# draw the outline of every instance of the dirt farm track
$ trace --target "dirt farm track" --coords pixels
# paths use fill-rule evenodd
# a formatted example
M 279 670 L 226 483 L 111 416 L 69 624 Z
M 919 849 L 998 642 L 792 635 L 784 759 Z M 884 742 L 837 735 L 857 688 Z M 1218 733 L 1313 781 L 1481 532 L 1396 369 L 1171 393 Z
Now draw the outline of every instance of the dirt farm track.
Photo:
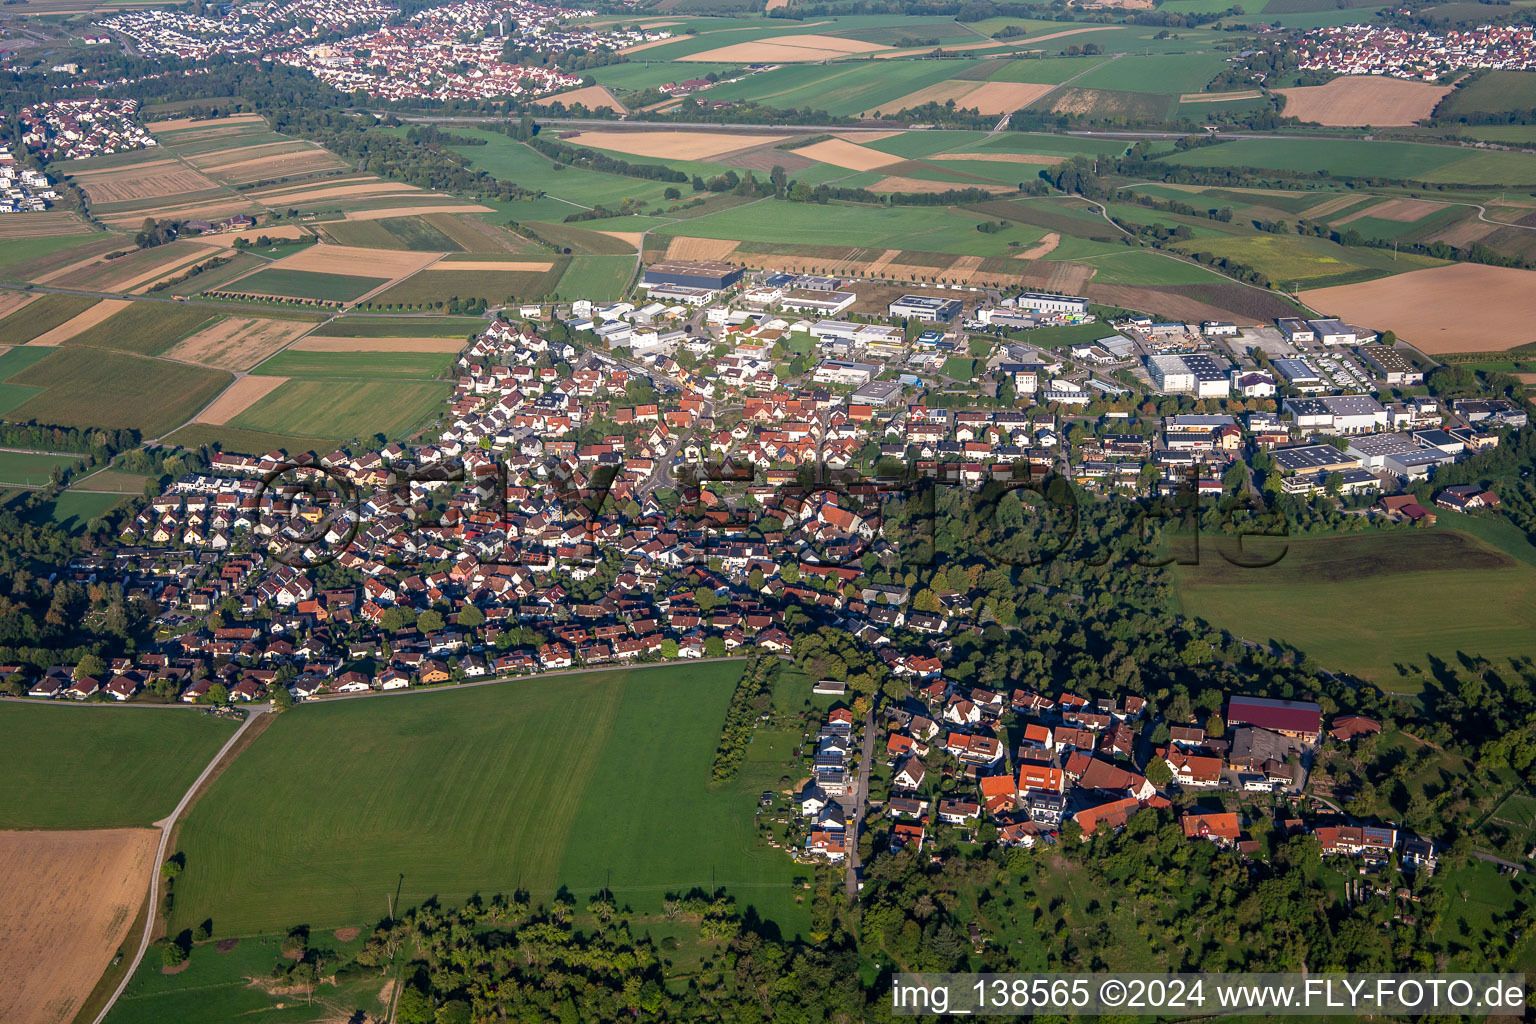
M 113 829 L 86 831 L 0 831 L 0 906 L 5 926 L 0 929 L 0 964 L 4 965 L 4 983 L 0 985 L 0 1020 L 12 1024 L 64 1024 L 71 1021 L 126 938 L 146 893 L 159 833 L 152 829 Z

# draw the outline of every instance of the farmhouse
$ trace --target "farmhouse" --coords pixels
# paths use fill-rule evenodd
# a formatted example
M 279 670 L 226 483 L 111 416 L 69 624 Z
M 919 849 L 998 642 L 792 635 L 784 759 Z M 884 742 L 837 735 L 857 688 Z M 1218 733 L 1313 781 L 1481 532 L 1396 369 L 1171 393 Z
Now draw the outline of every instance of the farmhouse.
M 1228 725 L 1250 725 L 1309 743 L 1318 741 L 1321 733 L 1321 707 L 1311 702 L 1243 696 L 1234 696 L 1229 699 L 1227 717 Z

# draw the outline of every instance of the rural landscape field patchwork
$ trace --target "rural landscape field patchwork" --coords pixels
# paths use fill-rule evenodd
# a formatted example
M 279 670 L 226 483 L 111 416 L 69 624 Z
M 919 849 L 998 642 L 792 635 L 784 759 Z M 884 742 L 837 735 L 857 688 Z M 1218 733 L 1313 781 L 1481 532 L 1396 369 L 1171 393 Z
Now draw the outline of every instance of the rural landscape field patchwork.
M 1124 0 L 1096 3 L 642 0 L 577 8 L 519 0 L 218 5 L 28 0 L 0 7 L 0 780 L 3 1024 L 480 1024 L 492 1021 L 884 1021 L 918 972 L 965 977 L 948 1010 L 987 1013 L 970 976 L 1281 975 L 1304 997 L 1304 977 L 1536 975 L 1536 426 L 1536 23 L 1530 3 Z M 1460 1015 L 1465 1009 L 1352 1005 L 1359 1016 Z

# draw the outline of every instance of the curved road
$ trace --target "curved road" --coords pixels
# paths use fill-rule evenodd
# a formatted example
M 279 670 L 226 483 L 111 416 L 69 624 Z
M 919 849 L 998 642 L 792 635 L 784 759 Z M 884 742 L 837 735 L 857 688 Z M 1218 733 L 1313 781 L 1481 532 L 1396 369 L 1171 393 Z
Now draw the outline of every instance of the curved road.
M 271 710 L 271 704 L 253 705 L 238 729 L 213 757 L 185 792 L 170 814 L 154 824 L 159 828 L 161 833 L 152 869 L 151 882 L 146 905 L 144 929 L 137 949 L 119 984 L 94 1020 L 93 1024 L 102 1024 L 138 970 L 151 942 L 158 919 L 158 906 L 160 870 L 165 861 L 175 823 L 226 753 L 233 748 L 248 728 L 262 715 Z

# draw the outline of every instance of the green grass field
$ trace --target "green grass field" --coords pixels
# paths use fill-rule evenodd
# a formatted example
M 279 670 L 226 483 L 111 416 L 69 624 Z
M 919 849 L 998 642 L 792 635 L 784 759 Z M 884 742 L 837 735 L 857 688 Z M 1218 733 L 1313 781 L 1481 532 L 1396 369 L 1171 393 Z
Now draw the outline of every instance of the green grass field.
M 63 234 L 29 238 L 9 238 L 0 249 L 0 270 L 49 255 L 78 247 L 95 240 L 91 235 Z
M 41 393 L 42 388 L 6 383 L 10 378 L 49 355 L 54 350 L 46 347 L 14 347 L 0 354 L 0 416 Z
M 1263 272 L 1276 284 L 1287 287 L 1294 282 L 1315 282 L 1346 276 L 1358 280 L 1405 272 L 1439 264 L 1425 257 L 1402 254 L 1394 261 L 1390 251 L 1346 248 L 1328 240 L 1308 236 L 1263 234 L 1221 238 L 1203 238 L 1179 244 L 1177 249 L 1190 254 L 1204 252 L 1233 259 Z
M 287 350 L 274 355 L 251 372 L 259 374 L 301 378 L 328 378 L 366 380 L 380 377 L 430 380 L 439 379 L 455 359 L 454 353 L 412 352 L 344 352 Z
M 318 299 L 342 302 L 350 301 L 386 283 L 387 279 L 349 275 L 295 271 L 272 267 L 241 279 L 230 286 L 230 290 L 239 293 L 271 295 L 303 299 Z
M 1290 539 L 1286 555 L 1277 565 L 1256 570 L 1230 566 L 1205 540 L 1199 565 L 1175 569 L 1176 591 L 1184 612 L 1253 641 L 1300 648 L 1328 669 L 1348 671 L 1386 687 L 1411 690 L 1435 659 L 1457 666 L 1459 653 L 1495 660 L 1529 654 L 1536 629 L 1536 569 L 1468 535 L 1449 530 L 1364 533 L 1357 536 Z M 1276 549 L 1248 542 L 1247 548 L 1269 553 Z
M 147 825 L 167 814 L 236 727 L 230 720 L 209 717 L 195 711 L 76 707 L 0 703 L 0 734 L 8 738 L 0 747 L 0 776 L 8 781 L 0 791 L 0 829 L 82 829 Z
M 215 319 L 216 315 L 206 307 L 188 306 L 169 303 L 144 301 L 132 303 L 98 324 L 67 340 L 64 344 L 120 350 L 149 355 L 159 354 Z
M 1212 271 L 1179 260 L 1155 251 L 1137 249 L 1114 253 L 1087 260 L 1096 270 L 1093 281 L 1099 284 L 1119 284 L 1145 286 L 1161 286 L 1223 282 L 1224 278 Z
M 572 257 L 557 286 L 557 291 L 561 298 L 618 299 L 625 294 L 635 273 L 637 262 L 636 257 L 627 255 L 581 255 Z
M 457 134 L 487 140 L 484 146 L 448 147 L 469 159 L 474 167 L 510 180 L 527 189 L 539 190 L 568 202 L 564 204 L 553 204 L 548 214 L 536 207 L 530 212 L 519 214 L 516 209 L 524 204 L 514 203 L 510 206 L 518 221 L 557 219 L 575 211 L 568 203 L 583 207 L 603 206 L 615 208 L 627 198 L 643 201 L 659 201 L 670 183 L 622 176 L 570 167 L 557 171 L 549 158 L 502 134 L 462 128 Z M 643 163 L 642 158 L 625 157 Z
M 823 110 L 835 116 L 855 116 L 864 111 L 884 108 L 897 99 L 963 73 L 976 62 L 960 60 L 892 60 L 823 65 L 784 65 L 772 71 L 750 76 L 738 82 L 714 87 L 706 95 L 711 100 L 752 100 L 778 108 Z
M 791 934 L 805 925 L 791 894 L 792 865 L 780 852 L 755 848 L 753 808 L 762 777 L 745 772 L 738 784 L 712 788 L 708 769 L 740 664 L 714 663 L 517 681 L 449 693 L 400 696 L 301 708 L 283 716 L 229 768 L 192 811 L 181 834 L 188 865 L 179 880 L 173 931 L 211 916 L 219 936 L 275 931 L 302 922 L 319 929 L 373 921 L 398 884 L 405 907 L 435 895 L 446 903 L 521 887 L 546 900 L 562 883 L 581 895 L 609 885 L 620 901 L 653 913 L 666 892 L 719 885 Z M 776 784 L 781 767 L 768 765 Z
M 464 299 L 483 298 L 493 306 L 509 301 L 540 298 L 549 293 L 560 276 L 560 266 L 556 264 L 547 272 L 529 271 L 453 270 L 451 263 L 441 262 L 408 278 L 371 298 L 369 302 L 376 305 L 401 304 L 408 306 L 445 300 L 456 297 Z
M 1452 146 L 1399 142 L 1331 139 L 1240 139 L 1160 157 L 1164 162 L 1194 166 L 1251 167 L 1310 173 L 1321 169 L 1337 176 L 1377 177 L 1423 180 L 1435 183 L 1485 184 L 1511 187 L 1536 181 L 1536 156 L 1512 152 L 1478 151 Z
M 447 383 L 380 381 L 374 382 L 302 380 L 290 380 L 235 417 L 229 425 L 238 429 L 340 439 L 367 437 L 378 432 L 392 439 L 400 439 L 441 408 L 452 387 Z
M 84 531 L 92 519 L 102 515 L 124 502 L 130 496 L 122 493 L 89 493 L 70 489 L 63 492 L 53 500 L 44 502 L 23 513 L 23 518 L 35 524 L 52 523 L 72 533 L 79 533 Z
M 1199 92 L 1226 64 L 1227 55 L 1219 52 L 1205 52 L 1121 57 L 1095 68 L 1076 80 L 1073 84 L 1085 88 L 1147 93 L 1176 94 Z
M 165 444 L 194 449 L 206 444 L 219 446 L 224 452 L 252 455 L 258 455 L 281 448 L 292 455 L 306 451 L 325 452 L 335 447 L 335 439 L 306 437 L 282 433 L 244 430 L 225 425 L 198 424 L 194 423 L 181 428 L 166 436 Z
M 667 61 L 647 60 L 643 50 L 627 62 L 589 69 L 585 74 L 590 74 L 599 84 L 607 86 L 616 92 L 637 92 L 689 78 L 704 77 L 711 73 L 723 75 L 736 69 L 736 65 L 691 62 L 686 65 L 679 65 Z
M 981 66 L 951 77 L 962 79 L 974 78 L 976 74 L 986 72 L 986 81 L 1050 84 L 1057 84 L 1089 71 L 1105 62 L 1109 58 L 1102 56 L 1084 57 L 1058 57 L 988 61 Z
M 55 350 L 47 357 L 11 377 L 8 383 L 37 387 L 45 390 L 9 411 L 10 418 L 64 426 L 126 427 L 139 430 L 150 439 L 185 422 L 219 393 L 232 379 L 226 372 L 125 353 L 70 345 Z
M 268 979 L 279 960 L 281 936 L 241 940 L 234 949 L 221 954 L 212 942 L 193 946 L 186 969 L 172 975 L 162 974 L 160 950 L 152 949 L 106 1020 L 111 1024 L 164 1024 L 171 1021 L 196 1021 L 200 1024 L 229 1024 L 256 1019 L 265 1024 L 312 1024 L 320 1011 L 333 1008 L 341 1011 L 338 1020 L 362 1020 L 351 1013 L 367 1014 L 367 1020 L 384 1020 L 387 1008 L 379 999 L 384 980 L 376 969 L 352 969 L 317 988 L 314 1000 L 292 994 L 271 996 L 252 983 L 252 979 Z M 368 939 L 367 929 L 357 938 L 343 944 L 330 934 L 316 931 L 311 937 L 311 946 L 354 955 Z
M 43 486 L 49 482 L 51 472 L 55 467 L 68 468 L 81 461 L 79 456 L 64 454 L 40 454 L 24 452 L 0 451 L 0 486 Z
M 98 298 L 63 294 L 45 294 L 0 320 L 0 345 L 22 345 L 78 315 L 97 303 Z

